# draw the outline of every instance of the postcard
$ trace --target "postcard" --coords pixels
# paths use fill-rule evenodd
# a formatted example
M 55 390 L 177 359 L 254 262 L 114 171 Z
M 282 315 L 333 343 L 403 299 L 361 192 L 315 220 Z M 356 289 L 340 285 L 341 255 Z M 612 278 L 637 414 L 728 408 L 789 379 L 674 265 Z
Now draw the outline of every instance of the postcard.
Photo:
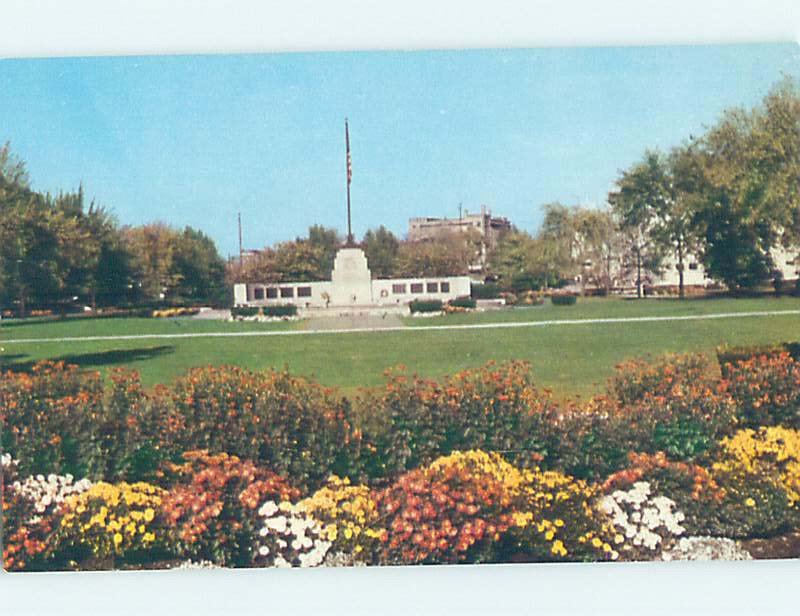
M 580 562 L 777 559 L 800 557 L 800 65 L 795 44 L 19 59 L 0 61 L 0 388 L 3 568 L 12 572 Z

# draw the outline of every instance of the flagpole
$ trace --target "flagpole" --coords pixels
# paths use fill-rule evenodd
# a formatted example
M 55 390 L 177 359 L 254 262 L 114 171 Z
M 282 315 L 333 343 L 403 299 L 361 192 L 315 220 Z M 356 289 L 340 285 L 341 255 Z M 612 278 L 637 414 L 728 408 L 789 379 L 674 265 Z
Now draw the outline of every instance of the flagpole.
M 352 168 L 350 151 L 349 130 L 348 121 L 346 117 L 345 122 L 346 150 L 346 165 L 347 187 L 347 246 L 353 246 L 353 237 L 351 225 L 351 200 L 350 187 L 352 176 Z

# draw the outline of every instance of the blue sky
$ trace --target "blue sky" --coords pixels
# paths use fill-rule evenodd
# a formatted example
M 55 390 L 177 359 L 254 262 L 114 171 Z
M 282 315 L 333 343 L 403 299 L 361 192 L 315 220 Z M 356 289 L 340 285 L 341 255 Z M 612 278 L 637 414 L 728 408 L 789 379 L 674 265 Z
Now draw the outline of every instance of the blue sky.
M 799 48 L 794 44 L 730 46 L 405 52 L 357 52 L 215 56 L 174 56 L 0 60 L 0 135 L 27 164 L 35 189 L 54 192 L 84 184 L 87 196 L 112 209 L 124 225 L 156 220 L 199 228 L 214 237 L 223 255 L 237 253 L 236 214 L 242 212 L 246 247 L 258 247 L 304 234 L 309 225 L 319 223 L 345 231 L 344 117 L 350 118 L 353 167 L 353 224 L 356 235 L 381 224 L 404 236 L 409 216 L 457 216 L 459 203 L 472 212 L 483 204 L 532 232 L 541 221 L 541 205 L 553 201 L 601 206 L 618 173 L 650 147 L 669 148 L 714 122 L 726 107 L 756 105 L 783 73 L 800 77 Z

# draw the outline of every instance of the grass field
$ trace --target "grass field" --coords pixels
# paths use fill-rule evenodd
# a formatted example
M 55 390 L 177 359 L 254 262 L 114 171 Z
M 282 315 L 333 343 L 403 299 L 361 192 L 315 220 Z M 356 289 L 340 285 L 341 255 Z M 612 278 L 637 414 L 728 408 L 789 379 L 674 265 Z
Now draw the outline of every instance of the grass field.
M 349 391 L 382 383 L 384 369 L 401 364 L 424 376 L 437 376 L 480 365 L 489 360 L 523 359 L 531 362 L 536 380 L 562 397 L 596 393 L 618 362 L 631 357 L 693 351 L 712 352 L 719 345 L 749 345 L 800 339 L 800 314 L 689 321 L 574 324 L 509 329 L 431 330 L 429 325 L 535 321 L 590 318 L 694 315 L 772 310 L 800 310 L 800 298 L 764 298 L 753 299 L 673 300 L 659 299 L 636 301 L 613 299 L 580 300 L 574 307 L 539 307 L 421 319 L 407 319 L 405 330 L 294 336 L 150 339 L 61 342 L 16 342 L 12 340 L 87 336 L 296 330 L 304 327 L 303 322 L 268 324 L 180 320 L 132 319 L 83 320 L 39 323 L 6 322 L 0 326 L 0 364 L 4 368 L 26 369 L 37 360 L 56 357 L 94 369 L 126 364 L 139 370 L 146 384 L 170 381 L 193 366 L 230 363 L 256 369 L 287 366 L 293 372 L 316 377 L 322 383 Z

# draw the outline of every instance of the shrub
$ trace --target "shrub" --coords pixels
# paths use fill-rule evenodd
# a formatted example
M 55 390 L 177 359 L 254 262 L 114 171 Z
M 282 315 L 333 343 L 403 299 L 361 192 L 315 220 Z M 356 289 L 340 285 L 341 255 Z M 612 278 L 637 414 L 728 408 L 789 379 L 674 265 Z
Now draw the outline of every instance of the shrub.
M 606 398 L 598 397 L 583 405 L 571 404 L 562 409 L 549 426 L 547 444 L 543 465 L 549 468 L 555 468 L 582 479 L 598 479 L 624 467 L 628 454 L 631 450 L 630 441 L 631 436 L 624 425 L 614 403 Z
M 755 357 L 762 356 L 776 356 L 782 353 L 787 352 L 796 360 L 800 359 L 800 343 L 780 343 L 776 344 L 747 346 L 733 346 L 735 347 L 722 346 L 717 348 L 717 360 L 723 375 L 726 376 L 727 364 L 734 364 L 740 361 L 749 360 Z
M 535 389 L 530 377 L 529 365 L 523 362 L 514 362 L 498 365 L 491 362 L 482 368 L 463 371 L 439 381 L 407 376 L 402 370 L 387 373 L 389 380 L 384 389 L 368 394 L 360 404 L 380 420 L 380 425 L 366 428 L 365 440 L 370 444 L 361 451 L 367 475 L 374 478 L 390 476 L 429 463 L 438 456 L 457 450 L 478 449 L 506 452 L 511 460 L 523 465 L 530 465 L 539 460 L 545 447 L 542 426 L 552 406 L 549 396 Z
M 782 425 L 800 428 L 800 362 L 796 361 L 785 351 L 770 355 L 761 355 L 731 363 L 726 363 L 722 368 L 728 391 L 739 407 L 739 415 L 743 425 L 753 427 L 764 425 Z
M 544 298 L 539 294 L 533 291 L 528 291 L 523 294 L 519 302 L 525 305 L 532 305 L 539 306 L 544 304 Z
M 642 481 L 647 482 L 654 494 L 668 495 L 675 503 L 678 509 L 686 515 L 684 523 L 689 534 L 701 533 L 706 527 L 705 521 L 710 512 L 714 510 L 722 500 L 725 493 L 717 484 L 708 470 L 702 466 L 670 460 L 662 451 L 655 454 L 629 454 L 629 463 L 626 468 L 609 476 L 602 485 L 603 492 L 609 494 L 616 490 L 628 490 L 636 483 Z
M 409 305 L 411 313 L 421 313 L 440 312 L 443 308 L 443 304 L 441 300 L 435 299 L 428 300 L 413 300 Z
M 99 372 L 81 373 L 76 366 L 66 366 L 62 363 L 42 362 L 34 366 L 31 374 L 6 372 L 0 376 L 0 425 L 2 429 L 4 450 L 19 461 L 21 475 L 58 473 L 76 476 L 98 476 L 103 463 L 98 437 L 99 428 L 103 420 L 103 384 Z
M 289 317 L 297 315 L 298 309 L 296 305 L 290 304 L 283 305 L 267 305 L 262 308 L 263 314 L 266 317 L 276 318 L 281 317 Z
M 563 294 L 556 295 L 551 295 L 551 303 L 555 306 L 571 306 L 577 304 L 577 296 L 573 295 Z
M 183 316 L 192 316 L 199 313 L 199 308 L 189 307 L 174 307 L 165 309 L 155 310 L 151 313 L 152 317 L 157 318 L 171 318 Z
M 542 280 L 538 277 L 531 274 L 519 274 L 521 275 L 514 276 L 510 285 L 510 289 L 514 292 L 518 294 L 524 293 L 528 291 L 538 291 L 542 285 Z
M 256 467 L 253 463 L 223 453 L 211 455 L 203 450 L 184 453 L 185 464 L 167 466 L 167 475 L 178 482 L 163 497 L 164 518 L 169 527 L 175 530 L 182 553 L 195 559 L 208 560 L 223 566 L 248 566 L 254 561 L 253 541 L 258 525 L 257 508 L 267 499 L 287 500 L 299 494 L 284 479 L 270 471 Z
M 637 480 L 628 491 L 616 490 L 602 498 L 599 503 L 599 509 L 608 516 L 619 534 L 616 538 L 625 544 L 621 549 L 629 560 L 650 559 L 664 549 L 672 548 L 678 538 L 685 533 L 687 529 L 681 524 L 685 519 L 684 513 L 678 510 L 674 501 L 663 494 L 655 495 L 649 482 Z
M 349 554 L 354 561 L 369 562 L 376 557 L 382 530 L 378 525 L 378 515 L 377 506 L 367 486 L 351 486 L 349 480 L 331 476 L 326 485 L 311 496 L 299 502 L 297 507 L 319 523 L 321 528 L 321 537 L 330 543 L 332 554 Z
M 498 547 L 496 559 L 502 561 L 555 561 L 559 560 L 578 561 L 616 560 L 619 556 L 618 549 L 620 541 L 606 521 L 595 509 L 593 502 L 597 495 L 596 489 L 582 481 L 557 471 L 522 470 L 519 490 L 514 490 L 513 523 Z
M 132 563 L 151 562 L 170 553 L 169 540 L 160 515 L 164 490 L 147 483 L 129 483 L 110 484 L 101 481 L 82 493 L 68 497 L 63 506 L 64 512 L 53 541 L 52 556 L 57 563 L 65 563 L 71 568 L 113 568 L 123 562 Z
M 492 283 L 487 283 L 479 284 L 473 283 L 471 286 L 471 297 L 474 299 L 498 299 L 501 295 L 501 290 L 498 284 Z
M 330 474 L 349 475 L 358 452 L 359 434 L 351 425 L 349 404 L 346 400 L 334 397 L 333 392 L 304 379 L 291 376 L 285 371 L 252 372 L 238 367 L 224 366 L 193 369 L 174 384 L 168 401 L 179 419 L 171 436 L 173 452 L 201 449 L 232 454 L 247 459 L 292 479 L 298 487 L 310 489 L 322 485 Z
M 734 430 L 736 406 L 727 395 L 718 393 L 702 381 L 690 384 L 675 383 L 671 389 L 658 394 L 643 393 L 638 400 L 624 404 L 608 397 L 596 397 L 586 405 L 562 412 L 556 423 L 557 433 L 551 443 L 546 462 L 578 477 L 599 480 L 616 471 L 625 468 L 629 452 L 636 452 L 653 454 L 662 451 L 671 458 L 686 461 L 700 460 L 722 438 Z
M 261 566 L 292 567 L 314 567 L 322 564 L 331 547 L 331 542 L 323 539 L 324 531 L 319 522 L 312 518 L 301 508 L 286 501 L 278 503 L 269 499 L 259 508 L 258 513 L 263 519 L 262 525 L 257 535 L 254 550 L 256 563 Z
M 702 521 L 705 526 L 704 532 L 712 535 L 736 538 L 770 537 L 784 533 L 796 527 L 800 521 L 796 507 L 792 506 L 786 491 L 775 476 L 751 470 L 740 464 L 730 463 L 715 463 L 712 469 L 713 478 L 724 492 L 724 497 L 716 507 L 708 511 Z
M 518 299 L 516 294 L 511 292 L 502 292 L 499 297 L 504 300 L 506 306 L 512 306 L 516 304 Z
M 17 471 L 17 462 L 8 454 L 3 454 L 0 461 L 2 465 L 2 494 L 3 566 L 9 570 L 39 570 L 47 568 L 45 553 L 54 529 L 58 527 L 61 519 L 60 507 L 67 497 L 83 492 L 91 487 L 91 483 L 85 479 L 75 482 L 71 475 L 59 476 L 52 474 L 47 477 L 40 475 L 20 480 Z
M 231 313 L 232 317 L 237 318 L 239 317 L 246 318 L 258 316 L 261 312 L 260 308 L 256 306 L 236 306 L 231 308 Z
M 477 451 L 454 454 L 437 460 L 428 467 L 413 470 L 399 477 L 392 485 L 377 493 L 376 498 L 379 514 L 386 527 L 382 540 L 381 560 L 390 564 L 478 562 L 487 559 L 492 552 L 492 545 L 512 524 L 512 494 L 510 489 L 518 475 L 511 466 L 496 455 Z
M 470 297 L 459 297 L 449 301 L 449 306 L 454 307 L 468 309 L 474 309 L 476 306 L 476 300 Z
M 385 520 L 382 557 L 389 563 L 514 561 L 533 560 L 584 560 L 613 559 L 617 554 L 608 542 L 608 529 L 590 505 L 595 491 L 584 483 L 557 472 L 522 469 L 514 467 L 498 455 L 475 450 L 455 453 L 438 459 L 427 467 L 414 470 L 400 477 L 393 485 L 377 494 L 379 516 Z
M 791 505 L 800 504 L 800 431 L 778 427 L 763 427 L 756 431 L 749 429 L 741 430 L 731 437 L 722 441 L 722 461 L 719 466 L 740 465 L 744 468 L 758 473 L 777 477 L 779 484 L 785 489 Z
M 644 395 L 667 395 L 677 388 L 701 384 L 709 388 L 714 385 L 715 379 L 709 359 L 704 354 L 688 354 L 686 355 L 667 355 L 660 357 L 655 361 L 640 359 L 629 360 L 616 366 L 614 375 L 608 381 L 608 392 L 622 405 L 638 402 Z

